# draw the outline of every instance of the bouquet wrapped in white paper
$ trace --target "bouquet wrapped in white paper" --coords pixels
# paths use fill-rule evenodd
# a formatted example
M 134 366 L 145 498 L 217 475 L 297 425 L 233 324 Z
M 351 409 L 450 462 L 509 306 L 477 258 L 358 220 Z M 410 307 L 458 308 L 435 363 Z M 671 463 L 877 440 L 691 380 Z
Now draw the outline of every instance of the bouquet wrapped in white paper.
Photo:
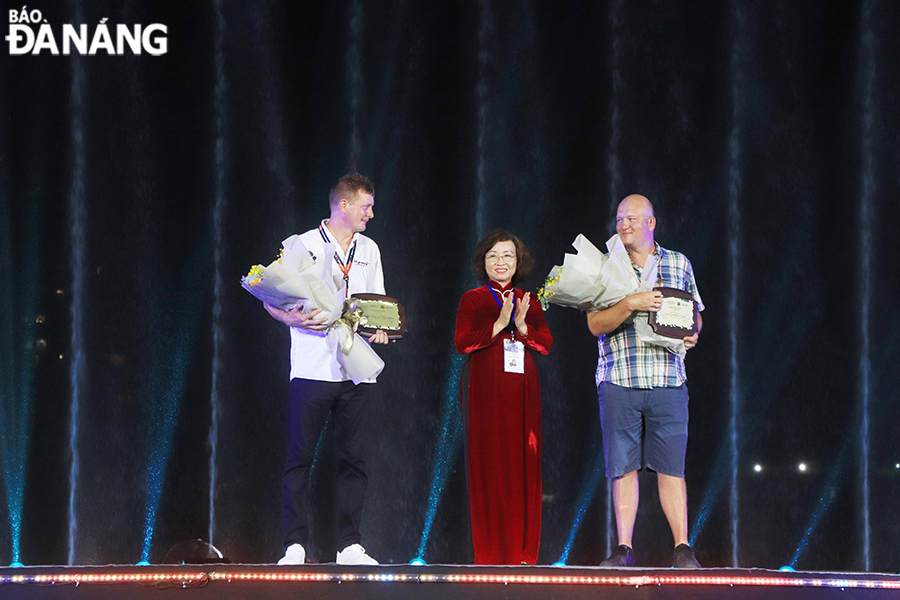
M 296 234 L 284 241 L 280 257 L 267 266 L 255 265 L 241 280 L 242 287 L 264 302 L 284 310 L 290 310 L 299 305 L 307 313 L 317 309 L 323 310 L 318 316 L 325 316 L 328 327 L 325 333 L 326 341 L 340 366 L 355 384 L 377 376 L 383 369 L 384 363 L 364 339 L 356 333 L 356 328 L 365 321 L 354 302 L 344 300 L 345 294 L 343 275 L 331 272 L 333 261 L 325 259 L 316 261 Z M 323 257 L 332 257 L 335 251 L 334 244 L 325 244 Z
M 553 267 L 542 288 L 536 293 L 544 310 L 548 309 L 550 304 L 577 308 L 583 310 L 599 310 L 606 309 L 632 294 L 652 290 L 657 280 L 658 263 L 656 255 L 650 255 L 642 270 L 642 277 L 638 277 L 632 266 L 631 260 L 619 236 L 615 233 L 606 243 L 608 255 L 601 252 L 583 235 L 579 234 L 572 244 L 578 254 L 566 254 L 562 265 Z M 636 311 L 630 318 L 640 339 L 644 342 L 662 346 L 683 357 L 685 353 L 684 341 L 659 335 L 649 326 L 649 313 Z

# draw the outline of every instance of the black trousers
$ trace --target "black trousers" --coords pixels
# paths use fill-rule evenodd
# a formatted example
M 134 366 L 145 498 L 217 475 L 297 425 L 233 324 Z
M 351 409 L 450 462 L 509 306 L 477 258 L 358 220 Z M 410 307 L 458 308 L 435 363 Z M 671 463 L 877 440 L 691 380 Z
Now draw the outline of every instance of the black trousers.
M 336 456 L 338 464 L 336 486 L 339 541 L 338 550 L 360 541 L 360 523 L 367 480 L 365 469 L 365 425 L 367 421 L 365 412 L 372 384 L 355 385 L 351 382 L 326 382 L 295 378 L 290 383 L 288 414 L 289 438 L 282 487 L 282 522 L 285 535 L 283 547 L 298 543 L 309 549 L 309 471 L 315 457 L 315 449 L 328 415 L 332 414 Z

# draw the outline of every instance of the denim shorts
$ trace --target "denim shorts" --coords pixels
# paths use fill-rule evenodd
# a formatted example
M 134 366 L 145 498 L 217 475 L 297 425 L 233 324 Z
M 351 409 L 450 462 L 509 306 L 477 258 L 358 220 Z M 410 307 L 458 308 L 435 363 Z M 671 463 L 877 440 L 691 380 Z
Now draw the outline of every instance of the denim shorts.
M 678 387 L 667 387 L 647 389 L 627 388 L 603 381 L 598 388 L 598 394 L 606 471 L 606 476 L 612 478 L 645 468 L 674 477 L 684 477 L 684 470 L 688 429 L 688 391 L 686 383 Z

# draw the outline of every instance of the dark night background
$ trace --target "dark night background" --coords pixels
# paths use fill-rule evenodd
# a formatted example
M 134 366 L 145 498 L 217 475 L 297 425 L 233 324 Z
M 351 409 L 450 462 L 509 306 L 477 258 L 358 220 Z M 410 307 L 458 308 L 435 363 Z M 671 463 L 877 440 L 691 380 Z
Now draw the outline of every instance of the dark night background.
M 458 299 L 476 283 L 467 265 L 478 237 L 495 226 L 508 227 L 525 239 L 537 261 L 532 290 L 582 232 L 600 248 L 613 231 L 614 206 L 629 192 L 645 193 L 657 207 L 657 241 L 690 257 L 707 308 L 699 346 L 687 358 L 692 410 L 687 465 L 690 524 L 703 565 L 892 572 L 900 570 L 900 479 L 898 261 L 892 230 L 900 217 L 899 5 L 894 1 L 415 1 L 48 1 L 33 4 L 59 35 L 61 23 L 167 24 L 168 53 L 116 56 L 11 56 L 4 40 L 0 76 L 0 387 L 3 465 L 0 564 L 135 563 L 143 557 L 147 527 L 154 527 L 146 556 L 155 563 L 180 539 L 207 538 L 236 562 L 274 562 L 281 554 L 280 489 L 289 365 L 289 336 L 238 283 L 252 264 L 271 262 L 286 236 L 309 229 L 327 215 L 327 190 L 347 170 L 368 174 L 376 183 L 375 219 L 366 231 L 382 248 L 387 292 L 405 302 L 410 337 L 379 351 L 387 364 L 375 393 L 363 544 L 381 563 L 406 563 L 418 554 L 436 471 L 448 467 L 423 557 L 430 563 L 472 562 L 464 465 L 459 452 L 453 326 Z M 560 560 L 582 504 L 585 509 L 568 556 L 568 564 L 595 565 L 608 553 L 607 485 L 594 471 L 602 458 L 595 390 L 596 344 L 579 312 L 554 306 L 545 314 L 556 342 L 550 355 L 538 360 L 543 391 L 544 513 L 540 562 Z M 640 564 L 669 566 L 672 542 L 650 476 L 644 478 L 635 545 Z M 314 489 L 318 505 L 313 558 L 333 561 L 329 442 L 325 437 Z

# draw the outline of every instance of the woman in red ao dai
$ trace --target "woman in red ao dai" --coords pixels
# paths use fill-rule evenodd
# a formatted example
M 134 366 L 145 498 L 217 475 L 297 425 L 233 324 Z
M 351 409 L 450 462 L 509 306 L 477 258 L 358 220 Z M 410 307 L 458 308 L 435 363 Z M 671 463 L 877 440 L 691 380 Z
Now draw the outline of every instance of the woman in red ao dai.
M 455 340 L 457 351 L 468 356 L 460 381 L 460 398 L 465 432 L 472 533 L 476 564 L 535 564 L 538 556 L 541 522 L 541 394 L 533 353 L 548 354 L 553 342 L 539 302 L 532 301 L 532 295 L 513 286 L 529 274 L 534 263 L 526 247 L 515 235 L 503 230 L 494 230 L 478 243 L 473 264 L 476 273 L 486 285 L 467 292 L 460 301 L 456 323 Z

